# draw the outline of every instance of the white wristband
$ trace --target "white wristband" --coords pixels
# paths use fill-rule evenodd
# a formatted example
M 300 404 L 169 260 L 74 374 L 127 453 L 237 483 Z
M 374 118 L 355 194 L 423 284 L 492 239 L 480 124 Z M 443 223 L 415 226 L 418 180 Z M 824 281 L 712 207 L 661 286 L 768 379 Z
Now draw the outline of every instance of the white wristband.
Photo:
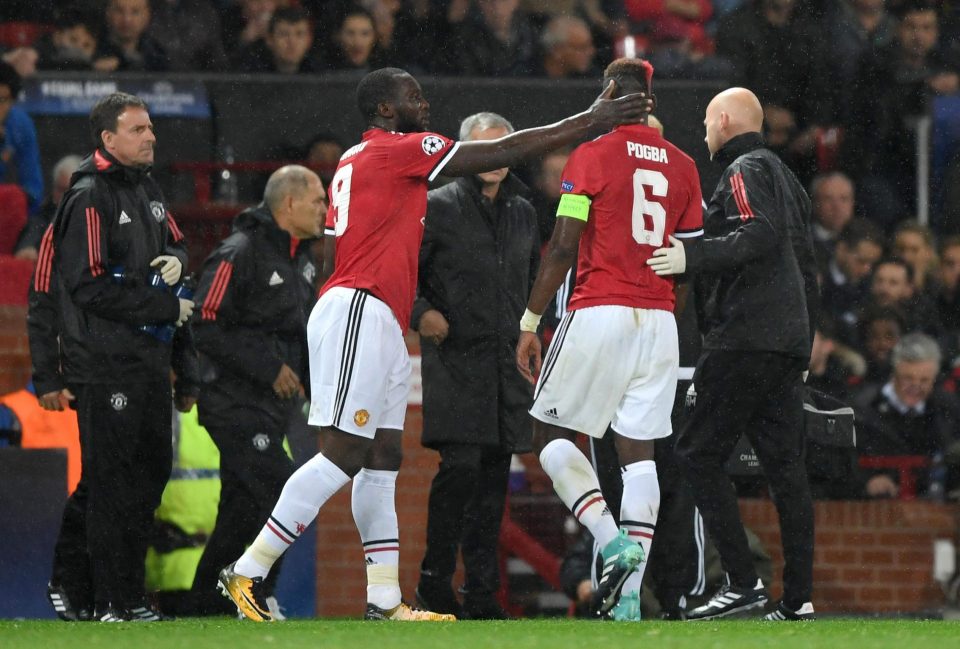
M 520 331 L 525 332 L 536 333 L 542 316 L 534 313 L 527 308 L 520 321 Z

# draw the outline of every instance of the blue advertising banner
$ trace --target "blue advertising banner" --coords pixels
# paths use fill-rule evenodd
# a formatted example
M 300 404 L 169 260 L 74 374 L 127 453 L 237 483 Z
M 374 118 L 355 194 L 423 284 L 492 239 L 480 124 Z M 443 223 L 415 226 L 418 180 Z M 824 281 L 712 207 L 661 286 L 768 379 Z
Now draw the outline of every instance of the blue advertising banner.
M 88 115 L 96 101 L 105 95 L 118 91 L 137 95 L 148 103 L 151 116 L 208 119 L 211 115 L 210 104 L 204 84 L 198 81 L 133 79 L 129 80 L 89 79 L 45 79 L 25 79 L 19 105 L 29 113 L 37 115 Z

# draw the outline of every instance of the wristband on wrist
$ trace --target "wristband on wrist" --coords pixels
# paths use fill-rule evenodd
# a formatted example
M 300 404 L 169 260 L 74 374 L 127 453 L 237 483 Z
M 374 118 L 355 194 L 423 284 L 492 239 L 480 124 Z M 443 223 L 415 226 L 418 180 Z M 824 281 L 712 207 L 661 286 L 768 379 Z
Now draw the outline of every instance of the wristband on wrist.
M 527 308 L 520 321 L 520 330 L 524 332 L 536 333 L 542 316 L 534 313 Z

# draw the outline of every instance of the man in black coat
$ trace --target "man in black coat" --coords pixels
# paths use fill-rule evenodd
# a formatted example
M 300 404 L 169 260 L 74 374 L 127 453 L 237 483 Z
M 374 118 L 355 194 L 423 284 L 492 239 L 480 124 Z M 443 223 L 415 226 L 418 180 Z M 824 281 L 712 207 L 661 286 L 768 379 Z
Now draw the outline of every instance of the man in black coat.
M 657 251 L 648 263 L 660 273 L 699 272 L 707 287 L 703 349 L 695 371 L 696 404 L 677 440 L 676 450 L 702 515 L 731 581 L 703 606 L 688 612 L 689 619 L 713 619 L 765 606 L 768 595 L 755 570 L 739 514 L 735 492 L 723 466 L 740 437 L 746 433 L 757 452 L 779 514 L 785 559 L 783 600 L 767 620 L 812 619 L 813 508 L 803 456 L 803 371 L 807 370 L 819 301 L 809 198 L 795 176 L 774 153 L 764 148 L 761 133 L 764 112 L 754 93 L 742 88 L 733 88 L 716 95 L 706 110 L 706 140 L 712 159 L 727 166 L 708 205 L 702 241 L 691 243 L 685 260 L 681 243 Z
M 411 319 L 421 336 L 424 430 L 421 443 L 440 452 L 441 464 L 430 491 L 426 552 L 422 564 L 417 596 L 427 608 L 473 619 L 506 617 L 493 598 L 500 585 L 497 546 L 512 453 L 524 453 L 531 449 L 531 427 L 526 413 L 533 391 L 514 368 L 513 353 L 518 337 L 516 321 L 520 317 L 539 262 L 539 239 L 535 209 L 521 194 L 522 185 L 506 168 L 461 179 L 430 193 L 419 267 L 419 294 Z M 492 113 L 480 113 L 467 118 L 461 126 L 460 140 L 496 139 L 514 131 L 508 121 Z M 462 548 L 466 571 L 465 596 L 462 610 L 451 588 L 458 545 Z
M 197 568 L 193 586 L 198 614 L 223 614 L 234 608 L 216 592 L 218 570 L 252 542 L 294 468 L 283 447 L 284 437 L 305 393 L 302 380 L 308 373 L 306 323 L 315 299 L 317 270 L 310 251 L 311 239 L 320 236 L 326 212 L 326 196 L 319 176 L 306 168 L 293 165 L 281 168 L 268 179 L 262 203 L 241 213 L 234 222 L 233 231 L 206 259 L 196 294 L 201 314 L 195 326 L 198 349 L 201 353 L 204 388 L 198 403 L 200 422 L 207 429 L 220 452 L 221 495 L 216 524 Z M 270 598 L 278 571 L 273 571 L 265 596 Z

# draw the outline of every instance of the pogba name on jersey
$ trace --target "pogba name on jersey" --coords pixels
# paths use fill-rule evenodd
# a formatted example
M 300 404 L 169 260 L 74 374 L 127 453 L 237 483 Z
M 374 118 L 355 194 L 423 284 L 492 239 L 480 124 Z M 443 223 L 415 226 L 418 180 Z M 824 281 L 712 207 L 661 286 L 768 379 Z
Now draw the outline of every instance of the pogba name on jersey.
M 665 148 L 658 147 L 626 141 L 627 155 L 640 159 L 666 164 L 668 161 L 667 153 Z

